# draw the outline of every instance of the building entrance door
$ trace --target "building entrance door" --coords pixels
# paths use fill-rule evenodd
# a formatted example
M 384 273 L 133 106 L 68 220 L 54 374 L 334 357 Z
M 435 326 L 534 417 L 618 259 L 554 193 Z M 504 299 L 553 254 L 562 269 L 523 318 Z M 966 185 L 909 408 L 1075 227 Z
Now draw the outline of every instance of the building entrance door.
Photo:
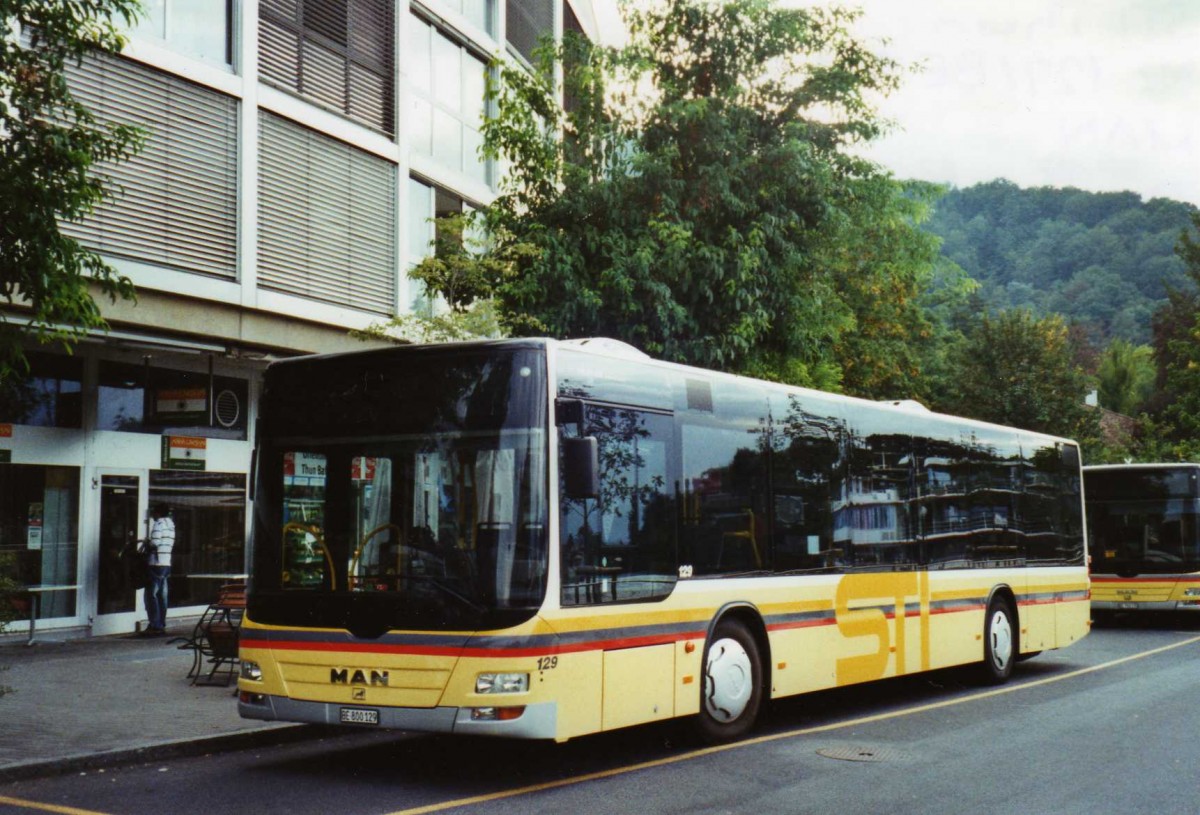
M 97 612 L 93 626 L 93 634 L 101 635 L 128 632 L 132 633 L 140 614 L 139 604 L 142 592 L 133 585 L 134 568 L 139 557 L 137 550 L 139 541 L 145 537 L 141 497 L 142 479 L 136 475 L 100 474 L 101 481 Z

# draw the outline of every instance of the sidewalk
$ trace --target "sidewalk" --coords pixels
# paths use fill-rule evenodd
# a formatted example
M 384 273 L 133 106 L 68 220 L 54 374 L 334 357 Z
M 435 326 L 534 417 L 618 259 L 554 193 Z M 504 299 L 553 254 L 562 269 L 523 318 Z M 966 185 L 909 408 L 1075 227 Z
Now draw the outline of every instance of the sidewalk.
M 330 730 L 316 726 L 273 723 L 240 719 L 236 711 L 235 685 L 193 686 L 187 676 L 193 655 L 169 640 L 190 634 L 194 621 L 179 622 L 162 638 L 99 637 L 56 641 L 52 632 L 40 635 L 38 644 L 26 646 L 23 639 L 0 638 L 0 684 L 15 691 L 0 697 L 0 783 L 64 771 L 211 752 L 245 746 L 327 736 Z

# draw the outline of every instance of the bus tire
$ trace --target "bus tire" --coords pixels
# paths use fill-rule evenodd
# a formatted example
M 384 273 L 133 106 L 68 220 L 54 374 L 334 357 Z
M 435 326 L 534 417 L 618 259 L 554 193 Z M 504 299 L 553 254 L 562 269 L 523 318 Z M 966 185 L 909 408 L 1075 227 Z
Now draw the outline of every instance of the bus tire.
M 763 694 L 762 663 L 757 642 L 743 623 L 733 619 L 725 619 L 718 623 L 705 649 L 702 666 L 701 698 L 700 711 L 696 719 L 696 726 L 699 736 L 709 744 L 741 738 L 752 728 L 762 705 Z
M 984 656 L 981 673 L 983 680 L 989 684 L 1002 684 L 1011 677 L 1018 652 L 1018 647 L 1016 622 L 1010 603 L 1002 597 L 995 597 L 989 604 L 984 624 Z

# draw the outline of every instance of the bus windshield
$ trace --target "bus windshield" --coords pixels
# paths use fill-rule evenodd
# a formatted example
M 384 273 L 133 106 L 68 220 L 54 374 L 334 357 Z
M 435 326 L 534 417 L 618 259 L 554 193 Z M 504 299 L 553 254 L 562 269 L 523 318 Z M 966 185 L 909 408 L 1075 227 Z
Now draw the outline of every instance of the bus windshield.
M 390 629 L 470 629 L 531 616 L 543 600 L 547 570 L 546 521 L 546 383 L 544 355 L 538 348 L 476 347 L 467 352 L 440 347 L 389 350 L 375 354 L 318 358 L 276 365 L 268 371 L 264 389 L 255 508 L 255 548 L 250 610 L 255 620 L 266 623 L 346 628 L 357 636 L 378 636 Z
M 1085 469 L 1085 487 L 1089 531 L 1092 538 L 1093 572 L 1132 575 L 1143 573 L 1169 573 L 1193 571 L 1200 567 L 1200 538 L 1197 526 L 1197 477 L 1195 468 Z

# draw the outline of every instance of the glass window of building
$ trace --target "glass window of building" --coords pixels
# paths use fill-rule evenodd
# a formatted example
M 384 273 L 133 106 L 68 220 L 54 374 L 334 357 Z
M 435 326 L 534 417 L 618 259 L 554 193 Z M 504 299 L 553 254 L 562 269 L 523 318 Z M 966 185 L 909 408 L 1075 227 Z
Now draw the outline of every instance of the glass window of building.
M 210 62 L 225 64 L 232 64 L 232 48 L 231 25 L 233 0 L 142 0 L 142 15 L 132 32 L 133 37 L 162 41 L 172 50 Z
M 38 620 L 76 615 L 79 493 L 80 470 L 76 467 L 65 467 L 0 463 L 0 577 L 7 577 L 36 595 L 35 606 Z
M 408 233 L 408 267 L 411 268 L 433 254 L 434 238 L 434 209 L 435 188 L 416 179 L 410 177 L 408 184 L 408 205 L 407 209 Z M 415 313 L 428 313 L 431 306 L 424 283 L 414 278 L 408 278 L 408 308 Z
M 554 15 L 556 0 L 510 0 L 506 5 L 506 37 L 510 48 L 528 61 L 533 62 L 533 53 L 543 37 L 552 37 L 554 33 Z
M 260 73 L 263 78 L 390 135 L 395 133 L 394 79 L 394 27 L 393 4 L 387 0 L 262 0 L 259 6 L 260 30 Z
M 248 386 L 246 380 L 220 376 L 210 377 L 207 372 L 186 371 L 140 365 L 103 361 L 99 365 L 97 429 L 160 434 L 177 433 L 183 435 L 243 440 L 247 438 Z
M 481 128 L 486 115 L 486 62 L 415 15 L 412 20 L 409 62 L 409 80 L 413 91 L 409 119 L 409 133 L 413 150 L 431 156 L 441 164 L 484 184 L 489 182 L 488 163 L 479 155 L 482 142 Z
M 447 190 L 429 185 L 415 178 L 410 178 L 408 186 L 408 269 L 433 255 L 439 237 L 437 220 L 446 217 L 471 211 L 472 207 L 460 197 Z M 409 308 L 414 312 L 427 314 L 436 308 L 422 282 L 409 278 Z M 477 246 L 483 239 L 482 234 L 473 229 L 464 238 L 470 246 Z
M 12 376 L 0 383 L 0 423 L 19 424 L 47 427 L 79 428 L 82 424 L 82 361 L 77 358 L 31 352 L 26 355 L 30 366 L 29 376 L 21 378 Z
M 471 24 L 490 35 L 495 35 L 495 5 L 494 0 L 442 0 L 442 4 L 465 17 Z
M 219 584 L 245 575 L 246 479 L 245 474 L 164 470 L 152 471 L 149 476 L 149 506 L 163 505 L 167 508 L 175 526 L 175 543 L 172 554 L 172 570 L 169 590 L 172 606 L 204 605 L 211 601 Z

